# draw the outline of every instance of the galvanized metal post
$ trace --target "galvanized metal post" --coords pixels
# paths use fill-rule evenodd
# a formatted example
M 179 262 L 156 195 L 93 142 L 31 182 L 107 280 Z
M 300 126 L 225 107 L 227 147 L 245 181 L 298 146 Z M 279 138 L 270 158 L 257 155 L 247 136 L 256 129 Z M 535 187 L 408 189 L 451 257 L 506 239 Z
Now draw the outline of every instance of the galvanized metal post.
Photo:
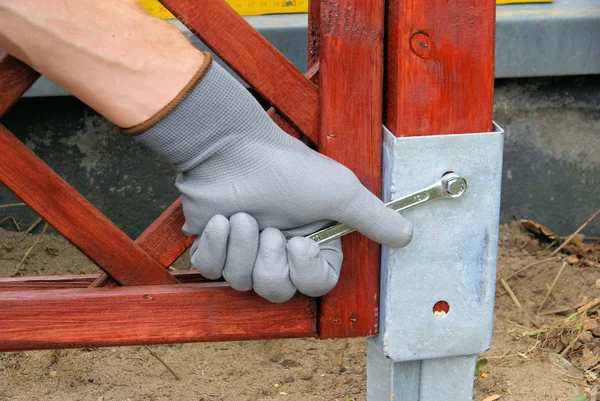
M 368 342 L 368 400 L 435 401 L 449 399 L 456 401 L 471 401 L 476 356 L 491 346 L 495 287 L 503 142 L 503 130 L 495 125 L 491 133 L 405 137 L 397 138 L 384 128 L 384 197 L 386 201 L 413 191 L 451 171 L 466 178 L 469 189 L 461 198 L 443 200 L 403 212 L 415 225 L 414 241 L 405 249 L 382 249 L 380 324 L 379 335 Z

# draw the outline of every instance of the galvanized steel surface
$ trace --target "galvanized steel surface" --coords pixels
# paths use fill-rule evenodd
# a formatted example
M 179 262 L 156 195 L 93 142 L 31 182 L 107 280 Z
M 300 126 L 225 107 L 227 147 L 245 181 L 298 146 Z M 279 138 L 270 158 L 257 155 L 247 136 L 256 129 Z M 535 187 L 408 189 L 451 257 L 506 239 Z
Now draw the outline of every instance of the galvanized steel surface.
M 503 132 L 497 125 L 495 133 L 396 138 L 388 131 L 384 136 L 384 200 L 389 200 L 397 194 L 413 191 L 451 170 L 469 181 L 469 191 L 463 196 L 450 202 L 435 202 L 421 208 L 410 209 L 402 213 L 415 224 L 413 241 L 405 249 L 382 248 L 382 269 L 380 331 L 377 342 L 383 353 L 395 362 L 477 354 L 486 350 L 491 345 L 496 270 L 503 141 Z M 438 301 L 446 301 L 450 308 L 449 313 L 433 308 Z

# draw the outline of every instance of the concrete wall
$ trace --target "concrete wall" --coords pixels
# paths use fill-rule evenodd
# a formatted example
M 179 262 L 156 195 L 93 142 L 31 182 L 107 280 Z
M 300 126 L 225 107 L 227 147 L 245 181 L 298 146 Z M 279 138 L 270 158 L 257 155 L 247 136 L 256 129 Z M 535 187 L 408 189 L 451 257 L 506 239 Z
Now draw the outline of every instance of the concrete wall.
M 506 130 L 501 221 L 508 221 L 515 215 L 521 218 L 532 219 L 553 229 L 560 235 L 568 235 L 578 228 L 590 215 L 600 207 L 600 76 L 546 78 L 497 81 L 495 97 L 495 120 Z M 600 235 L 600 218 L 583 231 L 589 235 Z
M 600 206 L 600 76 L 497 80 L 495 119 L 506 131 L 506 139 L 502 207 L 502 221 L 508 221 L 515 216 L 536 220 L 564 235 L 572 232 Z M 175 174 L 168 165 L 125 135 L 115 132 L 112 125 L 72 97 L 23 98 L 0 122 L 11 130 L 64 178 L 134 239 L 179 195 L 173 185 Z M 27 226 L 38 217 L 26 208 L 0 209 L 0 220 L 10 214 Z M 0 186 L 0 205 L 17 201 L 6 188 Z M 589 235 L 600 235 L 600 220 L 584 231 Z M 6 221 L 0 227 L 10 227 Z

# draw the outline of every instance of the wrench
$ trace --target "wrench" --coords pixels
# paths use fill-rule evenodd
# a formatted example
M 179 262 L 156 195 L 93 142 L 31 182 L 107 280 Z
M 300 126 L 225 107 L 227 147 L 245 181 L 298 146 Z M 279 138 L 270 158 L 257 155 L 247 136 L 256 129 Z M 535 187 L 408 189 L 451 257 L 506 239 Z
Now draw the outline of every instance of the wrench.
M 432 200 L 444 198 L 457 198 L 463 195 L 467 189 L 467 183 L 466 179 L 452 172 L 446 174 L 437 182 L 427 187 L 408 195 L 386 203 L 386 206 L 398 212 L 405 210 L 412 207 Z M 343 236 L 356 230 L 342 223 L 338 223 L 331 226 L 327 227 L 307 236 L 315 241 L 320 245 Z

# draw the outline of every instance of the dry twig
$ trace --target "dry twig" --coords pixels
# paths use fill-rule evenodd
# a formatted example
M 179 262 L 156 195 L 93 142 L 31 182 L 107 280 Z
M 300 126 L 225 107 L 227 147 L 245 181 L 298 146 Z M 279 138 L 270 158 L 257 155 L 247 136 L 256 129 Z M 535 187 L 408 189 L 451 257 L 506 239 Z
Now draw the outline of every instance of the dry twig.
M 18 223 L 13 216 L 8 216 L 0 220 L 0 224 L 8 220 L 12 221 L 16 228 L 20 233 L 21 229 Z
M 559 355 L 564 357 L 566 354 L 575 344 L 583 334 L 586 330 L 585 330 L 582 328 L 578 334 L 563 350 Z
M 144 346 L 152 356 L 156 358 L 178 381 L 182 379 L 181 378 L 164 360 L 156 353 L 147 346 L 144 345 Z
M 573 307 L 569 307 L 567 308 L 563 308 L 555 310 L 548 311 L 541 313 L 539 313 L 540 316 L 544 316 L 548 315 L 559 314 L 563 313 L 568 312 L 574 309 Z
M 12 207 L 26 206 L 26 204 L 24 203 L 14 203 L 12 204 L 8 204 L 0 205 L 0 209 L 2 209 Z
M 548 298 L 552 292 L 558 280 L 564 269 L 567 264 L 567 262 L 563 262 L 563 263 L 560 269 L 552 283 L 538 309 L 538 313 L 540 313 L 544 306 Z
M 524 271 L 530 268 L 540 264 L 554 260 L 558 260 L 560 258 L 555 256 L 550 258 L 549 258 L 539 261 L 534 262 L 520 269 L 506 278 L 507 281 Z
M 501 283 L 507 292 L 513 302 L 517 307 L 517 308 L 521 308 L 522 307 L 519 301 L 516 297 L 514 293 L 508 284 L 504 279 L 501 279 Z
M 20 262 L 17 266 L 15 272 L 13 273 L 13 277 L 17 275 L 21 267 L 31 251 L 34 248 L 44 235 L 47 229 L 48 225 L 49 224 L 45 223 L 44 227 L 39 237 L 36 238 L 35 242 L 31 245 L 22 258 Z
M 25 232 L 25 234 L 28 234 L 32 231 L 43 221 L 41 217 L 34 221 L 31 225 Z
M 596 298 L 591 301 L 587 303 L 581 307 L 577 309 L 577 313 L 580 314 L 589 310 L 599 305 L 600 305 L 600 298 Z
M 564 246 L 565 246 L 581 231 L 592 221 L 599 215 L 600 215 L 600 209 L 599 209 L 585 222 L 572 234 L 550 255 L 552 256 L 556 255 Z

